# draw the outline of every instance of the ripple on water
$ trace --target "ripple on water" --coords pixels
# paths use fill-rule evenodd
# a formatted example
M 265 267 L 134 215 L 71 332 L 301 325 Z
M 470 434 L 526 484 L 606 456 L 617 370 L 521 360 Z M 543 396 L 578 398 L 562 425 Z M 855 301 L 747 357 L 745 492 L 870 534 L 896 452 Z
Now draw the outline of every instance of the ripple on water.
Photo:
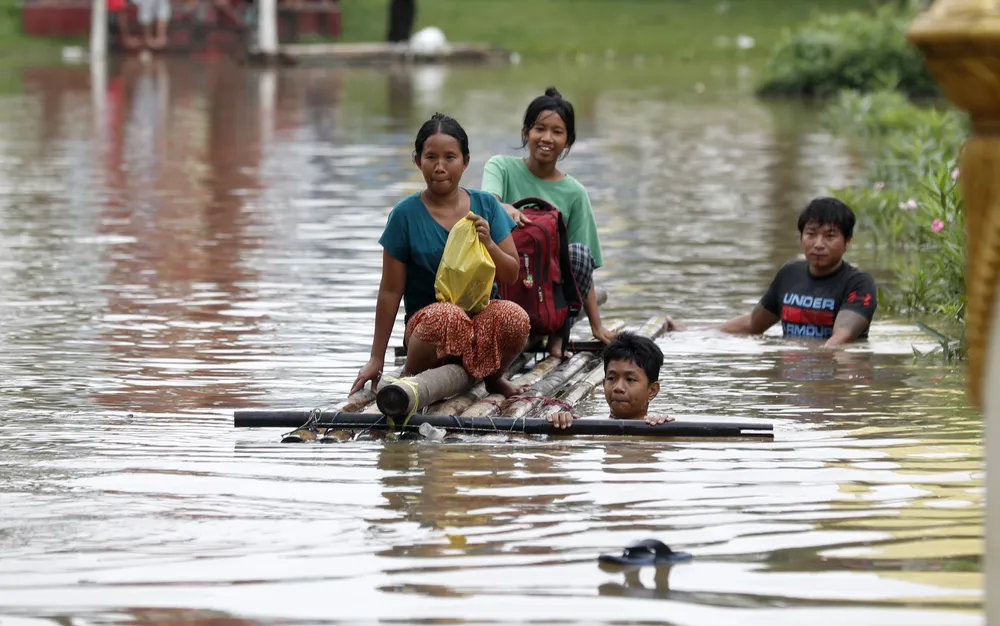
M 661 338 L 665 361 L 653 410 L 687 420 L 769 421 L 776 427 L 774 441 L 469 438 L 448 445 L 414 442 L 280 446 L 280 431 L 232 429 L 233 408 L 328 405 L 343 397 L 369 352 L 381 257 L 378 238 L 392 204 L 421 187 L 408 148 L 426 102 L 450 111 L 464 122 L 475 144 L 465 184 L 476 188 L 488 154 L 515 151 L 519 109 L 535 92 L 531 69 L 449 70 L 427 82 L 407 73 L 307 68 L 274 76 L 217 65 L 157 61 L 110 72 L 127 90 L 110 89 L 107 113 L 121 118 L 92 132 L 89 96 L 64 75 L 41 70 L 20 92 L 0 98 L 5 130 L 0 161 L 19 170 L 0 187 L 0 283 L 4 288 L 0 334 L 0 626 L 33 626 L 40 623 L 233 622 L 467 621 L 718 624 L 981 624 L 982 424 L 965 405 L 962 369 L 911 355 L 935 345 L 912 326 L 879 313 L 870 344 L 834 352 L 782 341 L 773 330 L 763 338 L 737 338 L 700 330 Z M 607 88 L 578 105 L 585 133 L 565 167 L 591 189 L 607 262 L 598 279 L 611 295 L 604 317 L 636 320 L 667 311 L 695 326 L 714 323 L 752 307 L 779 265 L 796 254 L 793 219 L 802 199 L 851 178 L 854 158 L 802 113 L 764 105 L 740 93 L 671 97 L 641 83 Z M 695 561 L 667 569 L 618 572 L 598 569 L 596 556 L 649 536 L 696 555 Z M 607 408 L 597 393 L 578 407 L 582 415 L 602 415 Z M 567 83 L 593 80 L 594 69 L 561 69 Z M 280 106 L 261 101 L 273 88 Z

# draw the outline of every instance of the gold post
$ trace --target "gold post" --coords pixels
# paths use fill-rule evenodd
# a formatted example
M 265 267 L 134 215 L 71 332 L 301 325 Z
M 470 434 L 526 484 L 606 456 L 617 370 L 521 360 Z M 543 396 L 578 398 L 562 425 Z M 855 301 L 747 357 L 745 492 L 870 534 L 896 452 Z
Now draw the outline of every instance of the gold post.
M 1000 458 L 1000 306 L 997 301 L 1000 272 L 1000 0 L 938 0 L 916 19 L 908 33 L 908 38 L 923 54 L 929 70 L 952 103 L 971 114 L 972 132 L 962 151 L 960 171 L 968 229 L 967 295 L 966 330 L 969 346 L 969 386 L 973 400 L 984 412 L 986 433 L 987 484 L 986 549 L 984 563 L 987 624 L 1000 625 L 1000 470 L 996 467 Z

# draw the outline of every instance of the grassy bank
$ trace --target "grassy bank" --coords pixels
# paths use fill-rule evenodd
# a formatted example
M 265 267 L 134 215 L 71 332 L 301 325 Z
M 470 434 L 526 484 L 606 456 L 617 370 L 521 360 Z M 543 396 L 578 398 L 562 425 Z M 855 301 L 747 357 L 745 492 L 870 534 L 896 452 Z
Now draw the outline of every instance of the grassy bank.
M 603 55 L 611 49 L 617 57 L 640 55 L 697 60 L 722 60 L 730 58 L 762 59 L 787 28 L 792 28 L 820 14 L 870 9 L 872 0 L 428 0 L 417 0 L 416 30 L 428 26 L 437 26 L 453 41 L 494 44 L 530 57 L 565 54 Z M 343 41 L 381 41 L 386 39 L 388 0 L 344 0 L 343 4 Z M 755 39 L 755 47 L 745 50 L 736 47 L 735 40 L 741 34 Z
M 63 45 L 79 45 L 87 43 L 84 39 L 52 39 L 31 37 L 23 33 L 22 26 L 21 7 L 13 0 L 0 0 L 0 64 L 26 58 L 51 57 L 58 58 Z
M 618 57 L 644 56 L 691 60 L 764 59 L 785 31 L 821 14 L 870 9 L 872 0 L 418 0 L 415 30 L 432 25 L 442 29 L 450 41 L 494 44 L 515 51 L 528 58 L 555 55 L 605 55 L 609 49 Z M 389 0 L 342 0 L 343 36 L 336 41 L 352 42 L 383 41 L 386 35 Z M 0 55 L 9 56 L 57 49 L 67 42 L 32 38 L 22 34 L 20 9 L 13 0 L 0 0 Z M 739 49 L 735 39 L 743 34 L 754 39 L 753 48 Z

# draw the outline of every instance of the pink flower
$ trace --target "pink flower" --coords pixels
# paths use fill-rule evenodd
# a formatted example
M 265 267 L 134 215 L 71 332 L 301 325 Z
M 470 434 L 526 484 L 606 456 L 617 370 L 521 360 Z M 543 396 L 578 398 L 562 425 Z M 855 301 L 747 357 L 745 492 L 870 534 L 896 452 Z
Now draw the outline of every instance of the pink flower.
M 959 168 L 956 168 L 952 171 L 951 176 L 953 180 L 958 180 L 959 176 L 960 176 L 960 172 Z
M 912 210 L 917 208 L 917 203 L 912 197 L 906 201 L 899 204 L 899 210 Z
M 945 227 L 945 223 L 939 219 L 934 219 L 931 226 L 932 231 L 936 233 L 942 231 Z
M 885 188 L 884 187 L 884 182 L 879 181 L 874 183 L 874 189 L 880 191 Z

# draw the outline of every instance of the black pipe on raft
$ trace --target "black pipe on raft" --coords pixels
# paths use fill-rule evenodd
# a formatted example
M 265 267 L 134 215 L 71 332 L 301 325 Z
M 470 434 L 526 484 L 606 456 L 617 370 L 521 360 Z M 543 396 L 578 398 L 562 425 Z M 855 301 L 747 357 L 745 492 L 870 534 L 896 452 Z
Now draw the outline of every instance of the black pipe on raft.
M 641 420 L 628 420 L 604 418 L 577 418 L 568 429 L 558 429 L 543 418 L 514 418 L 498 417 L 490 418 L 455 416 L 413 415 L 407 423 L 406 430 L 416 431 L 423 423 L 445 430 L 484 434 L 503 432 L 513 432 L 536 435 L 596 435 L 642 437 L 740 437 L 773 438 L 773 428 L 771 424 L 743 422 L 721 422 L 675 421 L 657 425 L 650 425 Z M 305 426 L 314 411 L 309 409 L 261 410 L 237 410 L 234 415 L 234 428 L 287 428 L 294 429 Z M 397 419 L 394 426 L 390 425 L 386 417 L 376 413 L 332 413 L 322 415 L 311 425 L 320 428 L 395 430 L 400 428 L 405 420 Z

